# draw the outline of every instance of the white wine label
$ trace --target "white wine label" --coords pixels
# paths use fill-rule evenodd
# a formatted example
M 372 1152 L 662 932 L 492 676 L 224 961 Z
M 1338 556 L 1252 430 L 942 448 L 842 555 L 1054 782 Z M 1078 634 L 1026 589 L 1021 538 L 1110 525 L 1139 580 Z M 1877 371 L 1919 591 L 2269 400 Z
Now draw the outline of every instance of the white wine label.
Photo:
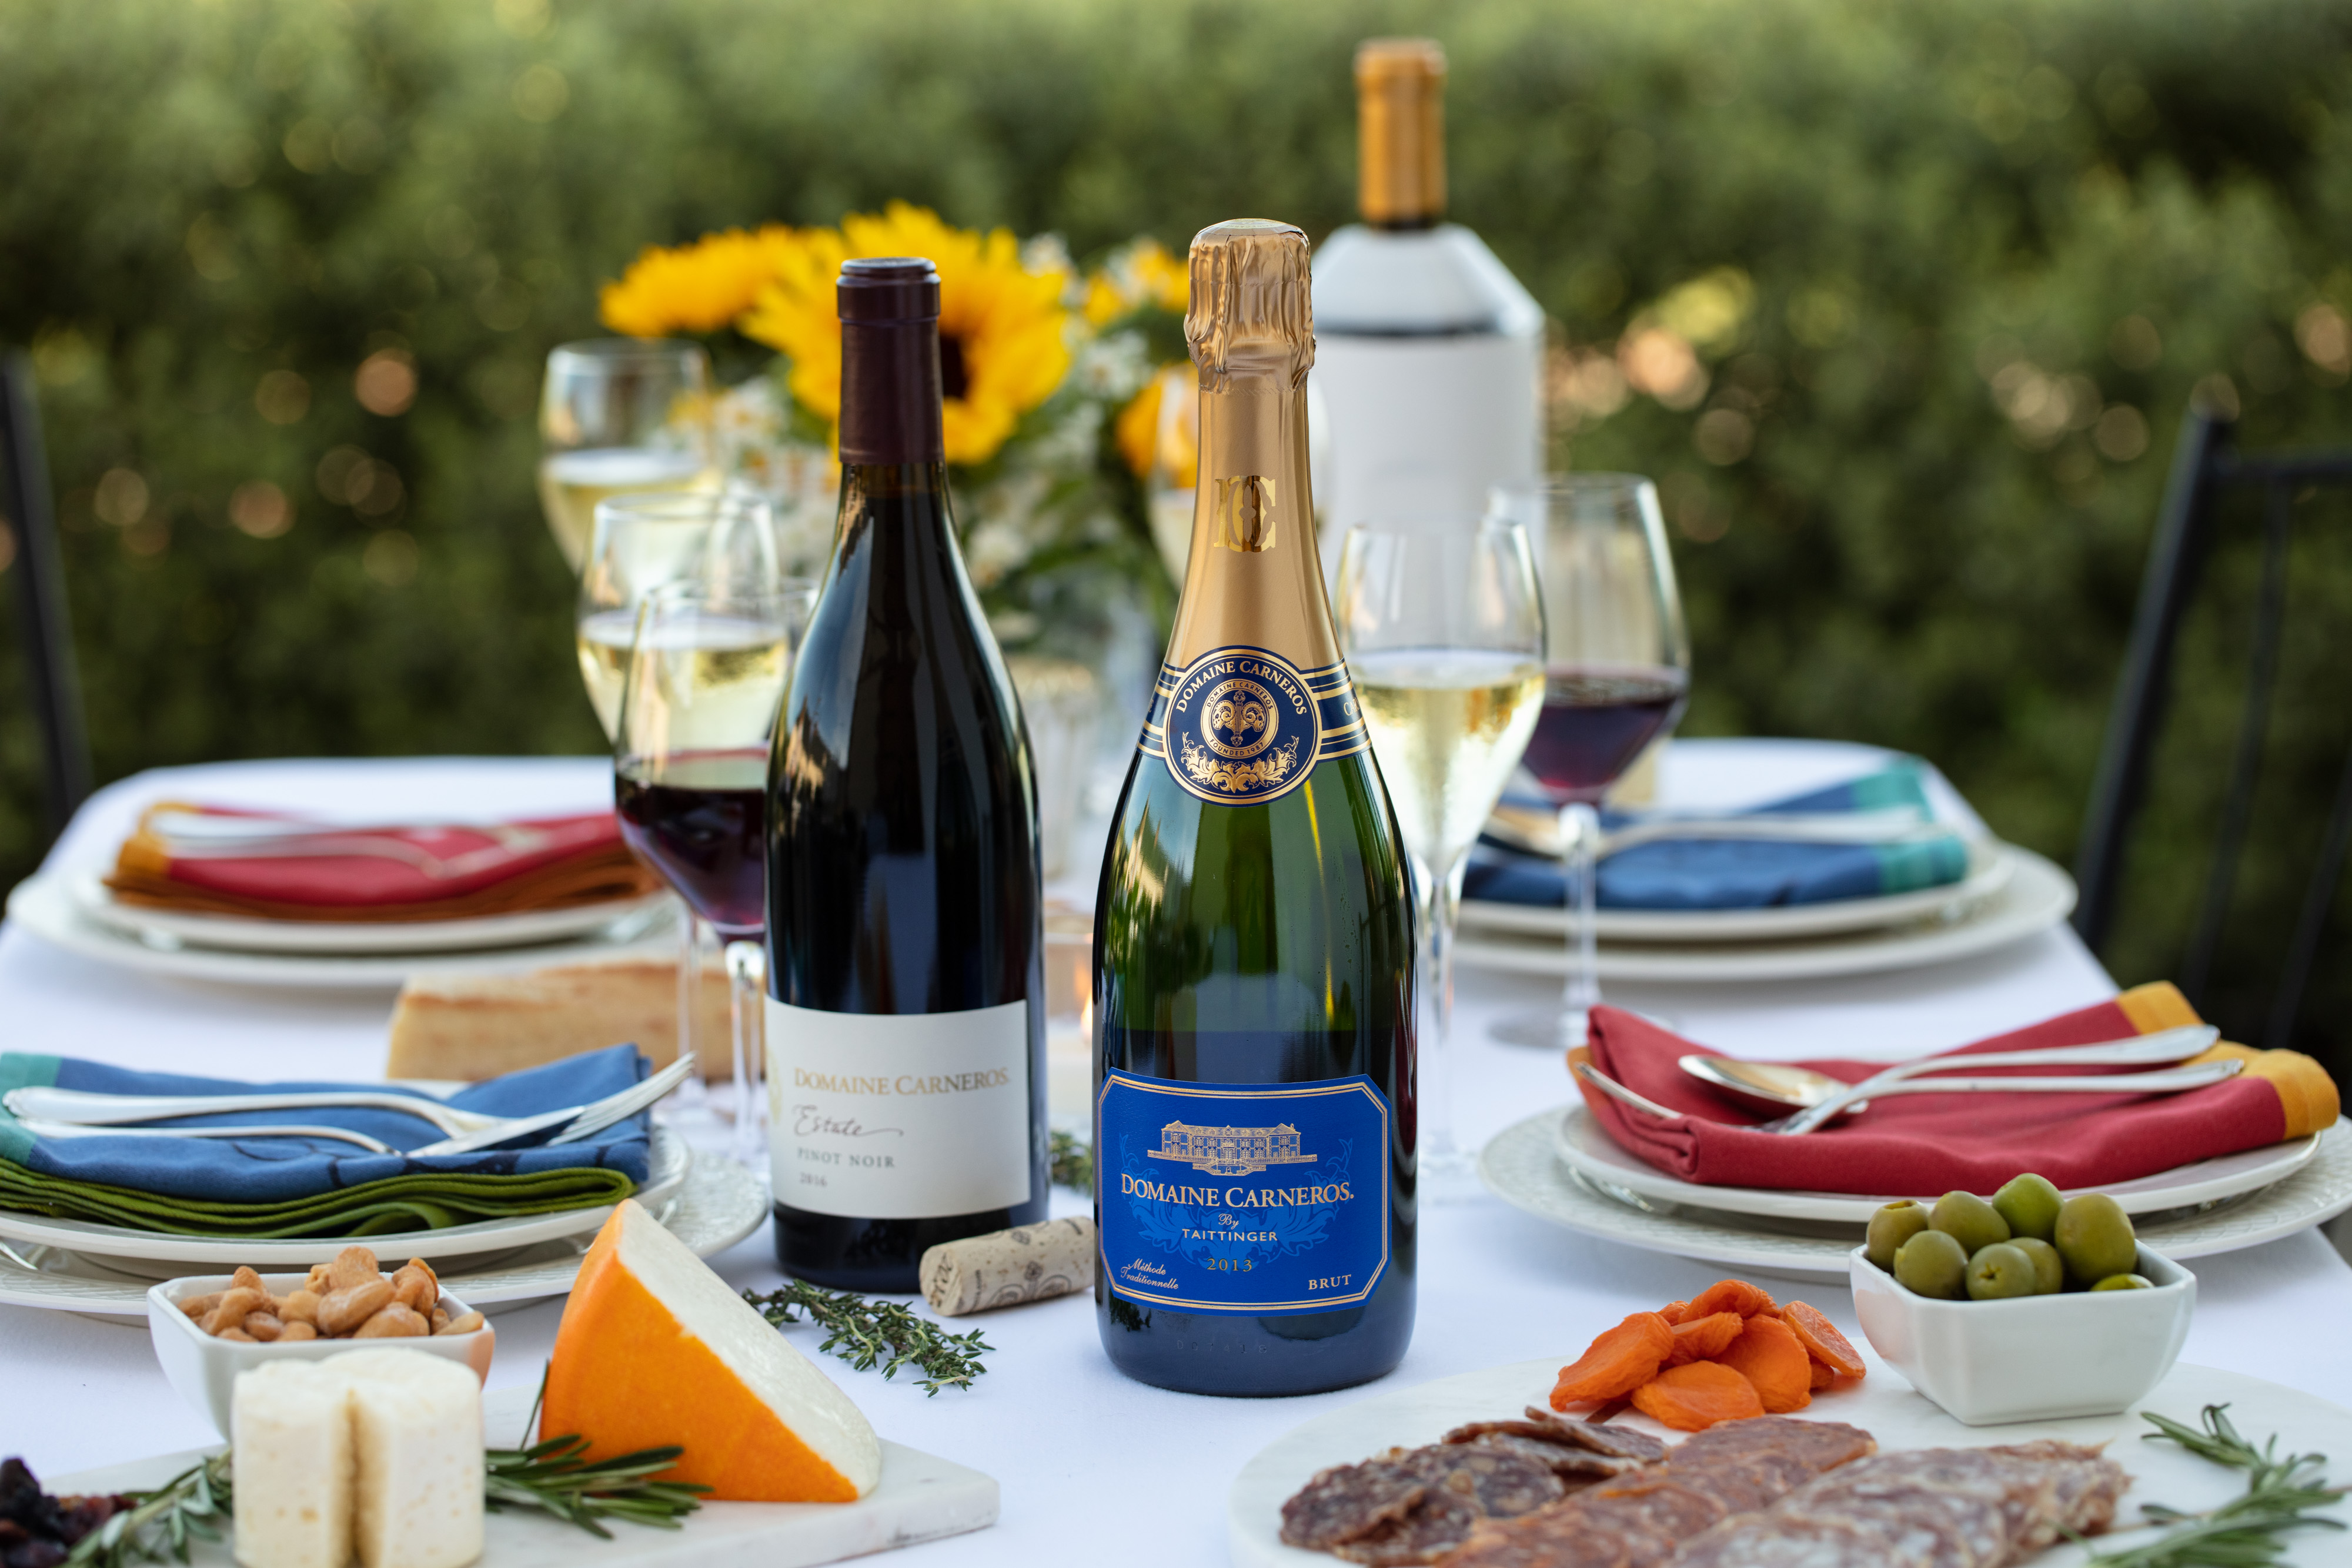
M 1360 1303 L 1369 1298 L 1389 1264 L 1391 1107 L 1365 1076 L 1299 1083 L 1237 1084 L 1174 1082 L 1115 1071 L 1106 1075 L 1097 1101 L 1097 1190 L 1103 1279 L 1116 1293 L 1138 1301 L 1190 1311 L 1257 1313 L 1318 1312 Z
M 922 1218 L 977 1213 L 1028 1201 L 1031 1192 L 1029 1006 L 1025 1000 L 958 1012 L 885 1015 L 840 1013 L 799 1008 L 768 998 L 766 1012 L 771 1164 L 775 1198 L 796 1208 L 852 1218 Z
M 1139 744 L 1143 752 L 1164 758 L 1176 783 L 1198 799 L 1223 805 L 1257 804 L 1277 798 L 1302 784 L 1318 761 L 1364 749 L 1369 744 L 1346 664 L 1340 662 L 1303 673 L 1279 655 L 1260 648 L 1234 646 L 1213 650 L 1182 667 L 1163 665 Z

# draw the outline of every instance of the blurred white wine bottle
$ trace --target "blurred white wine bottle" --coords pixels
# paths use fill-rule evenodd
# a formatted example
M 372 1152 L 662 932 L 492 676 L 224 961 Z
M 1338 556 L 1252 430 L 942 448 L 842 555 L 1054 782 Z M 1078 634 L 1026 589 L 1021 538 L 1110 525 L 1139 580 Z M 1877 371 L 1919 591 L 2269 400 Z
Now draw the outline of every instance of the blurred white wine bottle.
M 1428 514 L 1481 516 L 1490 486 L 1530 483 L 1543 471 L 1540 402 L 1545 318 L 1535 301 L 1474 232 L 1444 220 L 1446 198 L 1443 106 L 1446 60 L 1438 44 L 1428 39 L 1372 39 L 1355 57 L 1360 122 L 1360 222 L 1326 239 L 1313 260 L 1313 307 L 1319 343 L 1312 379 L 1328 415 L 1331 448 L 1328 493 L 1319 488 L 1327 562 L 1338 560 L 1337 535 L 1378 516 Z

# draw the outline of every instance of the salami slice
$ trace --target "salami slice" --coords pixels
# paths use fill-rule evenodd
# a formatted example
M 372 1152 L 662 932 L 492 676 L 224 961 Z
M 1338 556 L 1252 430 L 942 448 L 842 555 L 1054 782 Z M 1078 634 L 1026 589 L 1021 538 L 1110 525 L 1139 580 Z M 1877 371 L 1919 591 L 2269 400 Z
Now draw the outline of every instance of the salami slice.
M 1429 1490 L 1426 1478 L 1398 1461 L 1382 1458 L 1328 1469 L 1317 1475 L 1282 1506 L 1281 1539 L 1287 1544 L 1313 1550 L 1328 1550 L 1369 1534 L 1402 1517 Z

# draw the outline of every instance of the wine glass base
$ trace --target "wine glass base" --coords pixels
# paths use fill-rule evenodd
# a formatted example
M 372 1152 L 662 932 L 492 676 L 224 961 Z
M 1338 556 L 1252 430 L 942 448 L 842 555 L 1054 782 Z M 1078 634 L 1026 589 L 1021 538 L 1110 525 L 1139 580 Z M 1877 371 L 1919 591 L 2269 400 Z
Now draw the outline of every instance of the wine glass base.
M 1422 1206 L 1466 1203 L 1482 1197 L 1485 1189 L 1477 1175 L 1477 1163 L 1475 1155 L 1458 1148 L 1439 1152 L 1423 1152 L 1417 1159 L 1418 1200 Z
M 1589 1015 L 1585 1010 L 1553 1008 L 1533 1012 L 1509 1014 L 1495 1020 L 1489 1027 L 1489 1037 L 1505 1043 L 1543 1050 L 1566 1050 L 1586 1043 Z

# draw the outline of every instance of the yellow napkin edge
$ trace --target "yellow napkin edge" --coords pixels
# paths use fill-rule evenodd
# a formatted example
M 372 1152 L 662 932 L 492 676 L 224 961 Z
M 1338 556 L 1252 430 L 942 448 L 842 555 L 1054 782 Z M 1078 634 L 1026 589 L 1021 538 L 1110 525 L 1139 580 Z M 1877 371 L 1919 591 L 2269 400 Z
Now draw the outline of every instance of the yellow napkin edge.
M 2324 1067 L 2307 1054 L 2285 1050 L 2259 1050 L 2224 1040 L 2182 1065 L 2228 1059 L 2244 1061 L 2243 1074 L 2266 1081 L 2280 1099 L 2284 1121 L 2284 1139 L 2292 1139 L 2320 1132 L 2335 1124 L 2341 1113 L 2340 1092 Z M 2137 1032 L 2144 1034 L 2203 1021 L 2183 996 L 2169 981 L 2138 986 L 2119 995 L 2116 1002 Z

